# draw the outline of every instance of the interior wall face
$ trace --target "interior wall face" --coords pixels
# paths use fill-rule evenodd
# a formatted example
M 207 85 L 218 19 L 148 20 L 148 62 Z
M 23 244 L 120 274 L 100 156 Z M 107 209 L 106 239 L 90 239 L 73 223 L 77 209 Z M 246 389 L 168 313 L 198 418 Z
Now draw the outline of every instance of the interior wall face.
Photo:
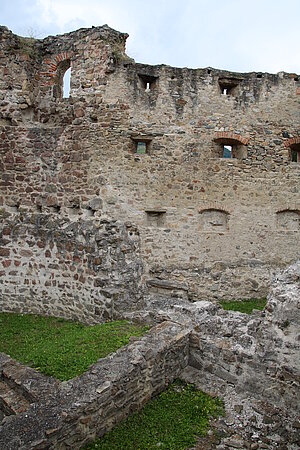
M 150 288 L 152 280 L 162 280 L 169 293 L 175 283 L 178 291 L 190 299 L 247 298 L 264 296 L 268 290 L 271 274 L 299 258 L 300 238 L 300 204 L 299 185 L 300 163 L 291 160 L 291 147 L 300 140 L 299 118 L 300 82 L 295 74 L 235 73 L 213 69 L 185 69 L 137 64 L 125 54 L 126 35 L 104 26 L 37 41 L 15 36 L 5 28 L 1 28 L 0 90 L 1 106 L 1 194 L 0 198 L 3 221 L 1 248 L 1 280 L 6 292 L 22 297 L 24 273 L 14 275 L 14 260 L 8 250 L 17 254 L 22 245 L 13 231 L 13 223 L 22 223 L 30 231 L 29 220 L 36 224 L 40 217 L 48 217 L 43 226 L 48 230 L 48 242 L 59 248 L 58 241 L 79 240 L 74 227 L 63 238 L 61 233 L 70 223 L 96 230 L 102 220 L 117 221 L 119 229 L 126 230 L 126 234 L 114 241 L 109 229 L 109 248 L 118 248 L 116 260 L 126 286 L 125 266 L 140 268 L 131 272 L 135 285 L 132 305 L 138 304 L 142 290 Z M 71 65 L 71 96 L 66 99 L 60 97 L 63 70 Z M 129 307 L 122 294 L 115 302 L 119 310 Z M 44 278 L 37 273 L 42 289 L 51 276 L 48 269 Z M 89 275 L 91 280 L 113 276 L 103 272 Z M 232 148 L 232 157 L 224 157 L 224 145 Z M 59 232 L 59 239 L 50 225 L 53 217 Z M 26 294 L 27 302 L 38 295 L 34 289 L 32 295 Z M 130 243 L 130 259 L 125 247 Z M 97 245 L 93 250 L 93 257 L 99 252 Z

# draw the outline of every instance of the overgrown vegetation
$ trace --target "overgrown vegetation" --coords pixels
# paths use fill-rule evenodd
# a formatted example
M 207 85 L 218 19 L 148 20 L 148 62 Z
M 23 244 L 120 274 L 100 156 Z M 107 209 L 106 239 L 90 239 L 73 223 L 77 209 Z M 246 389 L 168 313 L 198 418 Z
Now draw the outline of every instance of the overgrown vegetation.
M 228 310 L 237 311 L 244 313 L 251 314 L 253 310 L 254 309 L 259 310 L 263 310 L 265 307 L 267 302 L 266 298 L 261 298 L 263 299 L 255 299 L 236 301 L 222 301 L 220 302 L 224 310 Z
M 68 380 L 86 371 L 91 364 L 95 363 L 98 359 L 106 356 L 129 342 L 130 336 L 140 336 L 146 332 L 147 327 L 131 324 L 125 321 L 117 321 L 93 326 L 89 326 L 56 318 L 6 313 L 0 313 L 0 350 L 21 362 L 35 368 L 44 374 L 53 376 L 61 380 Z
M 209 418 L 216 417 L 224 413 L 224 408 L 221 400 L 209 396 L 201 391 L 196 390 L 192 385 L 187 385 L 180 381 L 173 383 L 167 390 L 151 401 L 145 406 L 143 410 L 134 414 L 99 440 L 85 447 L 86 450 L 152 450 L 163 449 L 182 450 L 190 447 L 194 445 L 199 437 L 205 435 L 209 428 Z

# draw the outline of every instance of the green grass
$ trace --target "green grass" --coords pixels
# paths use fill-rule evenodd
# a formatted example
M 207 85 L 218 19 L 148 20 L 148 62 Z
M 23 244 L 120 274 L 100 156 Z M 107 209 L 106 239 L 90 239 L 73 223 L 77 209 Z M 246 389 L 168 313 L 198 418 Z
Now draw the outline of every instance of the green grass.
M 61 380 L 68 380 L 86 371 L 90 365 L 128 343 L 130 336 L 142 336 L 148 328 L 144 326 L 132 325 L 125 321 L 117 321 L 93 326 L 89 326 L 56 318 L 6 313 L 0 313 L 0 351 L 25 364 L 35 368 L 44 374 L 53 376 Z
M 222 301 L 220 302 L 224 310 L 228 310 L 237 311 L 244 313 L 251 314 L 253 310 L 254 309 L 259 310 L 263 310 L 265 307 L 267 302 L 268 301 L 264 298 L 260 299 L 255 299 L 236 301 Z
M 205 435 L 209 429 L 209 418 L 216 417 L 224 413 L 224 408 L 221 400 L 209 396 L 201 391 L 196 390 L 192 385 L 187 385 L 179 381 L 177 381 L 155 399 L 148 402 L 143 410 L 132 415 L 125 421 L 109 432 L 92 444 L 88 445 L 85 449 L 92 450 L 151 450 L 164 449 L 181 450 L 186 449 L 194 445 L 199 437 Z

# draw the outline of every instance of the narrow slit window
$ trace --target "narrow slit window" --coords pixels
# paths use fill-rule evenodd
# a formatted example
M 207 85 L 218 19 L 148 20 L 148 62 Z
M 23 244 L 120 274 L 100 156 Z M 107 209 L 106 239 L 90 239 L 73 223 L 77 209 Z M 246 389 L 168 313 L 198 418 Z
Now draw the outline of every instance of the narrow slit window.
M 69 98 L 70 96 L 70 90 L 71 72 L 71 67 L 69 67 L 66 71 L 63 77 L 63 98 Z
M 157 77 L 150 75 L 146 75 L 138 74 L 142 88 L 147 92 L 153 91 L 155 89 L 158 77 Z
M 222 78 L 218 80 L 219 86 L 222 95 L 227 96 L 236 96 L 238 93 L 238 87 L 240 80 L 235 78 Z

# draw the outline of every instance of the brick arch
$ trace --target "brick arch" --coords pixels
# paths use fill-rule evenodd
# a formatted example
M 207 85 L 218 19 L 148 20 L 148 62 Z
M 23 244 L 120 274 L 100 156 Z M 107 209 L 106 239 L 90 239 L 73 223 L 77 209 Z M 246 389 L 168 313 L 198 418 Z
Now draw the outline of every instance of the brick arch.
M 209 203 L 209 204 L 202 206 L 199 208 L 198 213 L 202 213 L 205 211 L 213 210 L 222 212 L 228 215 L 232 214 L 233 210 L 230 208 L 225 207 L 216 203 Z
M 45 69 L 40 73 L 41 79 L 41 86 L 54 86 L 57 82 L 59 75 L 59 68 L 66 64 L 69 61 L 71 65 L 72 55 L 72 51 L 65 51 L 53 56 L 51 59 L 47 58 L 44 60 L 43 65 Z
M 221 132 L 217 132 L 214 138 L 214 141 L 229 145 L 232 144 L 239 145 L 237 144 L 246 145 L 250 142 L 250 137 L 242 137 L 241 135 L 233 133 L 234 132 L 219 131 Z
M 300 137 L 294 137 L 289 139 L 284 142 L 284 146 L 287 148 L 292 147 L 292 146 L 300 144 Z

